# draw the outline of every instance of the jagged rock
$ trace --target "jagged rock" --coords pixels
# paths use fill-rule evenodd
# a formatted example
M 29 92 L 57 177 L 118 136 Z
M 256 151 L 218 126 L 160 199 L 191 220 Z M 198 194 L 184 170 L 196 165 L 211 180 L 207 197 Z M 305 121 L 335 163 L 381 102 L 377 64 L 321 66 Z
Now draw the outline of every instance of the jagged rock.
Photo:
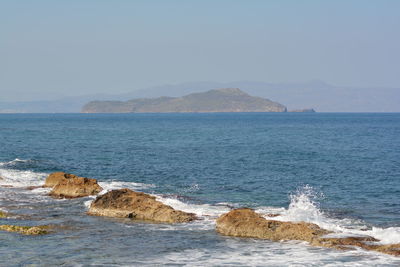
M 387 245 L 370 245 L 368 249 L 383 253 L 395 256 L 400 256 L 400 244 L 389 244 Z
M 135 192 L 129 189 L 122 189 L 118 190 L 112 190 L 103 195 L 97 197 L 92 203 L 87 214 L 91 215 L 115 217 L 132 218 L 143 220 L 150 220 L 155 222 L 178 223 L 189 222 L 197 218 L 194 214 L 176 210 L 169 206 L 157 201 L 155 197 L 141 192 Z
M 11 232 L 17 232 L 21 234 L 30 235 L 39 235 L 46 234 L 50 233 L 45 229 L 49 228 L 46 226 L 26 226 L 6 225 L 0 225 L 0 230 Z
M 52 191 L 48 194 L 54 197 L 61 198 L 72 198 L 83 197 L 97 194 L 103 190 L 98 184 L 96 179 L 81 177 L 63 172 L 56 172 L 49 175 L 46 179 L 44 187 L 53 187 Z M 26 189 L 34 189 L 37 187 L 30 187 Z
M 216 229 L 220 234 L 239 237 L 246 237 L 266 239 L 274 241 L 287 240 L 299 240 L 311 242 L 313 239 L 329 233 L 329 232 L 321 228 L 314 224 L 302 222 L 298 223 L 276 221 L 274 220 L 267 220 L 255 212 L 251 209 L 244 208 L 230 211 L 217 219 Z
M 316 246 L 320 246 L 347 250 L 349 249 L 353 249 L 354 247 L 358 247 L 362 248 L 366 250 L 370 250 L 388 254 L 396 256 L 400 256 L 400 244 L 393 244 L 383 245 L 375 242 L 379 242 L 379 240 L 369 236 L 355 237 L 349 236 L 351 237 L 338 238 L 334 238 L 324 237 L 317 239 L 313 240 L 312 245 Z
M 334 248 L 346 250 L 351 249 L 355 246 L 360 247 L 366 249 L 368 248 L 368 242 L 375 242 L 380 241 L 372 237 L 368 236 L 350 236 L 346 237 L 340 237 L 336 238 L 332 237 L 323 237 L 316 239 L 312 241 L 311 245 L 318 246 Z
M 331 237 L 325 236 L 331 232 L 321 228 L 314 224 L 302 222 L 297 223 L 293 222 L 285 222 L 269 220 L 249 209 L 244 208 L 233 210 L 219 217 L 217 220 L 216 230 L 223 235 L 266 239 L 274 241 L 289 240 L 300 240 L 309 242 L 311 245 L 345 250 L 352 249 L 356 247 L 388 254 L 396 256 L 400 256 L 400 244 L 380 245 L 378 240 L 372 237 L 368 236 Z
M 74 176 L 67 179 L 63 179 L 57 183 L 49 194 L 54 197 L 61 198 L 75 198 L 88 196 L 97 194 L 103 190 L 98 184 L 96 179 L 81 177 Z
M 63 172 L 55 172 L 53 173 L 52 173 L 47 177 L 45 182 L 44 187 L 53 187 L 57 185 L 61 180 L 65 179 L 69 179 L 78 177 L 78 176 L 71 174 L 70 174 Z

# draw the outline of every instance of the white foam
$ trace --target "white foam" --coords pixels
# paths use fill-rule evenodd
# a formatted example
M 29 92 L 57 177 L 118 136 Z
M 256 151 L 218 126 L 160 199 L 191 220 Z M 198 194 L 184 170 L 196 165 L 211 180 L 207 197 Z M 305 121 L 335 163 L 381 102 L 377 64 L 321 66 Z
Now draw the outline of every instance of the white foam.
M 359 220 L 331 218 L 318 208 L 318 203 L 314 200 L 318 197 L 314 190 L 310 186 L 306 186 L 297 191 L 297 193 L 290 196 L 291 201 L 289 207 L 280 212 L 278 216 L 273 218 L 274 220 L 299 222 L 302 221 L 316 224 L 322 228 L 332 231 L 337 234 L 352 236 L 356 235 L 359 236 L 371 236 L 379 240 L 381 244 L 387 244 L 400 243 L 400 227 L 394 227 L 384 228 L 374 227 L 371 229 L 363 222 Z
M 182 211 L 196 214 L 197 216 L 204 217 L 213 218 L 213 219 L 219 216 L 224 213 L 228 212 L 231 209 L 226 205 L 221 205 L 199 204 L 190 204 L 183 202 L 176 198 L 167 197 L 159 196 L 161 195 L 156 195 L 157 200 L 178 210 Z
M 397 266 L 400 262 L 398 258 L 391 256 L 357 249 L 352 251 L 343 251 L 312 247 L 306 244 L 300 246 L 298 242 L 271 242 L 263 240 L 244 240 L 236 238 L 227 238 L 222 245 L 210 248 L 205 247 L 176 252 L 172 252 L 154 259 L 148 259 L 152 265 L 166 265 L 170 264 L 174 265 L 195 266 L 342 266 L 380 266 L 384 265 Z
M 17 158 L 13 160 L 8 162 L 0 162 L 0 166 L 11 165 L 13 165 L 19 162 L 28 162 L 31 160 L 24 160 Z
M 112 181 L 106 181 L 100 182 L 99 180 L 98 184 L 103 188 L 103 191 L 99 193 L 102 194 L 103 194 L 111 190 L 117 189 L 128 188 L 132 190 L 141 190 L 150 188 L 154 188 L 156 186 L 153 184 L 148 184 L 132 182 L 125 182 L 110 180 Z
M 47 174 L 46 173 L 42 173 L 29 171 L 25 171 L 10 169 L 6 169 L 0 168 L 0 176 L 4 178 L 3 180 L 0 180 L 0 185 L 10 185 L 14 187 L 15 187 L 38 186 L 43 184 L 44 180 L 47 176 Z

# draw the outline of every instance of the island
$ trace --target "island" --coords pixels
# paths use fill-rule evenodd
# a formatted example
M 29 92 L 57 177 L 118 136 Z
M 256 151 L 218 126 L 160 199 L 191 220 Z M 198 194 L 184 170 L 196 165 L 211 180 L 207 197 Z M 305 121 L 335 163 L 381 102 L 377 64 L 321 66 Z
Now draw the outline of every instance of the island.
M 83 113 L 206 113 L 229 112 L 286 112 L 287 108 L 281 104 L 264 98 L 251 96 L 237 88 L 225 88 L 210 90 L 206 92 L 194 93 L 181 97 L 169 97 L 147 98 L 134 99 L 126 101 L 92 101 L 84 105 L 81 111 Z

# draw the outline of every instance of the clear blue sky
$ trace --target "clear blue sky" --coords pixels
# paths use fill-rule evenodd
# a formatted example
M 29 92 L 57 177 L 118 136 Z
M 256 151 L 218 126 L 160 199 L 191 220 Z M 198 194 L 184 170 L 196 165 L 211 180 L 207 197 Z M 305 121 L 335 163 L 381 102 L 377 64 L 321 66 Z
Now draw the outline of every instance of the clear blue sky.
M 141 1 L 115 0 L 90 0 L 46 1 L 0 0 L 0 100 L 27 100 L 69 95 L 125 92 L 159 84 L 198 81 L 216 81 L 223 82 L 245 80 L 272 82 L 293 82 L 319 79 L 335 85 L 400 87 L 400 1 L 374 0 L 291 1 L 243 0 L 145 0 Z

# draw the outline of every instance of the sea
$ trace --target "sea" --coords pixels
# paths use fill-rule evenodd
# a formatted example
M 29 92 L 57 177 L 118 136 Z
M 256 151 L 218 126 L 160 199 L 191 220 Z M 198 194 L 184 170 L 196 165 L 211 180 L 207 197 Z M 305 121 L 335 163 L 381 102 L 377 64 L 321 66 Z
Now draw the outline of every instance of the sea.
M 209 114 L 0 114 L 0 209 L 9 213 L 10 218 L 0 218 L 0 224 L 31 225 L 56 225 L 56 230 L 47 235 L 29 236 L 0 231 L 0 266 L 400 266 L 400 258 L 384 254 L 358 249 L 344 251 L 317 247 L 298 241 L 274 242 L 266 240 L 222 236 L 215 231 L 215 219 L 234 208 L 249 207 L 262 214 L 276 214 L 275 220 L 312 222 L 339 235 L 371 235 L 385 244 L 400 243 L 400 113 L 213 113 Z M 127 219 L 90 216 L 85 213 L 95 197 L 72 199 L 54 199 L 48 196 L 49 189 L 39 188 L 27 191 L 28 186 L 43 185 L 47 175 L 56 171 L 63 171 L 85 177 L 96 178 L 104 189 L 101 194 L 113 189 L 126 188 L 151 194 L 164 203 L 180 210 L 196 213 L 200 219 L 191 223 L 175 224 L 152 223 Z

